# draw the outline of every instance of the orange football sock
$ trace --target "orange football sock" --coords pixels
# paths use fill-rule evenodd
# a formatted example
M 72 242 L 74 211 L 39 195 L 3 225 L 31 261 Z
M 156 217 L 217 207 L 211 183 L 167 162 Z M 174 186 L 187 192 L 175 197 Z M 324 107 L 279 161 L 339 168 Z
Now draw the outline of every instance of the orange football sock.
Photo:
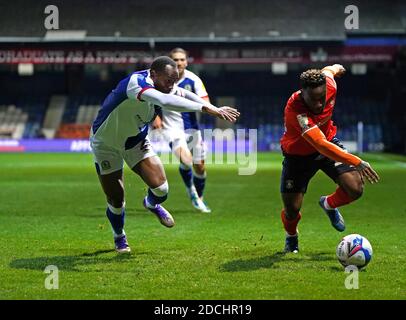
M 297 231 L 297 227 L 298 223 L 301 218 L 301 213 L 299 212 L 297 216 L 293 219 L 291 220 L 287 218 L 285 214 L 285 210 L 282 210 L 281 213 L 281 217 L 284 227 L 286 231 L 289 235 L 296 235 Z
M 350 198 L 350 197 L 344 190 L 343 188 L 339 187 L 338 187 L 334 193 L 328 196 L 327 197 L 327 201 L 328 205 L 332 208 L 336 208 L 350 203 L 354 200 Z

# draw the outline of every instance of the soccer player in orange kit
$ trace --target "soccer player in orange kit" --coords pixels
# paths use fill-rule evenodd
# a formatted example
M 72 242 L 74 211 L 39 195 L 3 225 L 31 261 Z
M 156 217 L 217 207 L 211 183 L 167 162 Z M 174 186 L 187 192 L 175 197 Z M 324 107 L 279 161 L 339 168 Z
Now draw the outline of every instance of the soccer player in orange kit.
M 339 186 L 334 193 L 320 198 L 319 204 L 329 218 L 333 227 L 340 232 L 345 230 L 344 220 L 337 207 L 345 205 L 361 197 L 365 178 L 372 183 L 378 182 L 379 177 L 369 164 L 358 157 L 347 152 L 336 136 L 337 129 L 331 120 L 336 99 L 337 87 L 334 77 L 341 77 L 345 72 L 344 67 L 339 64 L 323 67 L 323 70 L 311 69 L 304 72 L 300 75 L 301 89 L 292 94 L 287 103 L 284 114 L 285 126 L 285 131 L 281 141 L 281 148 L 284 156 L 281 180 L 281 192 L 284 208 L 281 213 L 282 220 L 286 233 L 285 252 L 299 252 L 297 226 L 301 216 L 300 210 L 309 181 L 316 173 L 320 169 L 330 177 Z

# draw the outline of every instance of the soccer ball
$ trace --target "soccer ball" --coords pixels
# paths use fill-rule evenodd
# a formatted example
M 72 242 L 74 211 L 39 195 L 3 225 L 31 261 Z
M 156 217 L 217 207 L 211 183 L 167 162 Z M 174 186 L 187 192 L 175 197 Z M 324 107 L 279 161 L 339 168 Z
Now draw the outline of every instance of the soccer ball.
M 366 238 L 358 234 L 351 234 L 344 237 L 338 245 L 336 250 L 336 254 L 339 261 L 344 267 L 351 265 L 357 266 L 359 268 L 365 267 L 370 261 L 373 253 L 371 244 Z

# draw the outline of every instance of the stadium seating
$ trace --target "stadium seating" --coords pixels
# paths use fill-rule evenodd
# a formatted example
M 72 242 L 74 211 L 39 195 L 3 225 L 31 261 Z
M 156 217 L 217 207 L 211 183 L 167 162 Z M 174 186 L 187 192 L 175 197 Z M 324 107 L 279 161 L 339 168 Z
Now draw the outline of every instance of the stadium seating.
M 0 138 L 13 138 L 17 139 L 24 138 L 30 138 L 37 137 L 41 135 L 40 131 L 43 121 L 47 105 L 48 97 L 24 97 L 24 96 L 14 99 L 3 95 L 0 100 Z
M 62 124 L 59 128 L 54 138 L 73 139 L 88 139 L 89 137 L 91 125 L 89 124 Z
M 275 76 L 266 71 L 236 72 L 228 72 L 213 75 L 204 71 L 200 74 L 205 83 L 214 104 L 221 97 L 229 96 L 235 98 L 235 103 L 242 115 L 235 128 L 258 129 L 259 150 L 278 149 L 278 143 L 283 131 L 283 113 L 286 101 L 292 92 L 298 88 L 298 72 L 291 72 L 284 76 Z M 338 135 L 342 140 L 357 141 L 357 122 L 364 122 L 364 138 L 368 143 L 375 144 L 391 141 L 392 137 L 390 122 L 388 118 L 390 102 L 389 98 L 390 92 L 381 90 L 379 86 L 382 81 L 391 81 L 379 74 L 371 74 L 367 76 L 354 76 L 349 74 L 342 80 L 338 80 L 339 92 L 336 104 L 336 109 L 333 120 L 339 127 Z M 42 127 L 47 109 L 50 104 L 52 92 L 40 87 L 38 96 L 25 95 L 1 96 L 0 101 L 0 131 L 2 136 L 30 138 L 42 136 Z M 103 95 L 113 87 L 122 74 L 113 74 L 108 82 L 102 82 L 94 77 L 84 82 L 83 93 L 78 93 L 67 95 L 66 105 L 63 112 L 61 124 L 56 133 L 56 137 L 65 138 L 88 138 L 90 125 L 96 116 L 104 97 Z M 215 127 L 215 119 L 207 115 L 201 115 L 201 124 L 202 129 Z M 39 80 L 34 79 L 30 82 L 23 83 L 22 90 L 26 87 L 35 87 L 35 81 L 43 81 L 47 77 L 39 75 Z M 58 84 L 59 79 L 50 77 Z M 17 126 L 18 122 L 25 125 Z M 9 105 L 16 105 L 9 109 Z
M 9 138 L 18 139 L 22 137 L 23 135 L 28 118 L 28 114 L 22 111 L 22 109 L 18 108 L 14 105 L 4 106 L 6 105 L 0 105 L 0 138 Z
M 86 95 L 73 95 L 68 98 L 67 106 L 65 110 L 61 124 L 56 134 L 56 138 L 88 139 L 89 135 L 91 124 L 97 115 L 98 111 L 99 111 L 102 99 L 98 96 Z

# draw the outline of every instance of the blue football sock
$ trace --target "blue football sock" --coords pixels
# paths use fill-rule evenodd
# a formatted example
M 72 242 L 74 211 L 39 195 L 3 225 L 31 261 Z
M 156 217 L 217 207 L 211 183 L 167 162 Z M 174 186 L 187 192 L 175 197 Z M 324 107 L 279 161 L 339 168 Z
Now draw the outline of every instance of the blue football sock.
M 188 189 L 190 189 L 192 185 L 192 175 L 193 175 L 191 167 L 187 167 L 187 166 L 181 164 L 179 167 L 179 171 L 184 183 Z
M 206 174 L 200 175 L 194 174 L 193 178 L 193 182 L 194 184 L 199 197 L 201 198 L 203 195 L 204 190 L 205 188 L 206 178 Z
M 111 224 L 115 236 L 123 235 L 124 231 L 123 229 L 124 227 L 125 214 L 125 210 L 126 209 L 122 208 L 121 214 L 116 214 L 112 212 L 109 207 L 108 207 L 106 211 L 106 214 Z M 114 208 L 117 210 L 119 209 Z
M 155 206 L 163 202 L 167 199 L 167 194 L 163 196 L 158 196 L 153 193 L 149 187 L 148 190 L 147 201 L 149 205 Z

